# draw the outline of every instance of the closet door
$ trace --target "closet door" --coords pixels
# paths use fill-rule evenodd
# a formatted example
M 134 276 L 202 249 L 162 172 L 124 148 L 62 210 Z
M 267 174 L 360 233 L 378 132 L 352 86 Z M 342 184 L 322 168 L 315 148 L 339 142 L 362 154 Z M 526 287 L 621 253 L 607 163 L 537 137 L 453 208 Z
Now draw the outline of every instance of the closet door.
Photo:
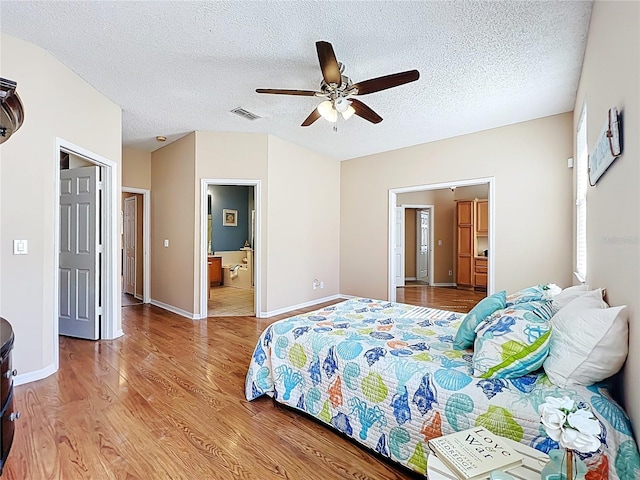
M 473 287 L 473 281 L 474 230 L 473 219 L 474 209 L 473 201 L 459 201 L 456 205 L 456 213 L 457 223 L 456 227 L 457 233 L 457 268 L 456 283 L 458 287 Z

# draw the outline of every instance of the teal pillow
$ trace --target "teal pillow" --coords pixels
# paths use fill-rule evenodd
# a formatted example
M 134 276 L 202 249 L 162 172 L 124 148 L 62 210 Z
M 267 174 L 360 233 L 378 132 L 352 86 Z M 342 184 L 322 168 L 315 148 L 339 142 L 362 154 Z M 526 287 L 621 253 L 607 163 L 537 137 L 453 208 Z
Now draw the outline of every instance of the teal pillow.
M 506 291 L 502 291 L 483 299 L 465 316 L 455 336 L 453 348 L 456 350 L 463 350 L 472 347 L 476 336 L 475 329 L 485 319 L 498 310 L 504 309 L 506 302 Z

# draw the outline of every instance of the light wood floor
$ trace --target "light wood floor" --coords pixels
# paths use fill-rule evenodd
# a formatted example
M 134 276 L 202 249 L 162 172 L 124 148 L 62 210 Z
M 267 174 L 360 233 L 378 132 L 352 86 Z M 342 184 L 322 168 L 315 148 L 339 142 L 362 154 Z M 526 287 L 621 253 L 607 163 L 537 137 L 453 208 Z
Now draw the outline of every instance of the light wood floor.
M 311 419 L 264 398 L 248 402 L 244 399 L 244 378 L 256 340 L 267 325 L 279 319 L 337 302 L 329 303 L 267 319 L 248 317 L 221 317 L 192 321 L 149 305 L 133 305 L 122 309 L 124 337 L 115 340 L 94 342 L 60 337 L 60 371 L 46 379 L 15 387 L 14 402 L 20 412 L 14 444 L 4 469 L 3 480 L 88 479 L 186 479 L 190 480 L 267 479 L 399 479 L 418 478 L 414 474 L 384 461 Z M 447 305 L 453 302 L 453 292 L 407 287 L 401 300 L 414 304 Z M 458 302 L 458 306 L 473 306 L 468 302 Z
M 413 305 L 424 306 L 462 313 L 466 313 L 482 299 L 486 297 L 486 292 L 480 291 L 457 289 L 453 287 L 433 287 L 421 285 L 414 285 L 410 286 L 397 288 L 396 293 L 396 301 L 400 303 L 405 303 Z

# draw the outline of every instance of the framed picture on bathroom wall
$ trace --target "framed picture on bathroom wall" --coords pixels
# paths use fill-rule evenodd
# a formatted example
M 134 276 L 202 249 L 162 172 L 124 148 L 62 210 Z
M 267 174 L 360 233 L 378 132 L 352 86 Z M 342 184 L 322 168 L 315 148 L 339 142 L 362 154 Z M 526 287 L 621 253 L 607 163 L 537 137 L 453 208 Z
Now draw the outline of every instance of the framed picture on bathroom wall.
M 223 209 L 223 226 L 237 226 L 237 210 L 225 209 Z

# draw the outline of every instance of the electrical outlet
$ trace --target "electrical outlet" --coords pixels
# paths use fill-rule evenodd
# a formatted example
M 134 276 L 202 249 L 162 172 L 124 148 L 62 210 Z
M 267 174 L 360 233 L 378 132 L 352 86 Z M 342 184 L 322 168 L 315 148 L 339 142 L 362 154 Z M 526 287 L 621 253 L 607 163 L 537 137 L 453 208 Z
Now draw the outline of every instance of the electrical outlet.
M 452 276 L 452 270 L 449 270 L 449 276 Z
M 323 289 L 324 287 L 324 283 L 322 280 L 320 283 L 320 289 Z
M 315 281 L 312 283 L 312 289 L 315 290 L 317 289 L 317 285 Z

